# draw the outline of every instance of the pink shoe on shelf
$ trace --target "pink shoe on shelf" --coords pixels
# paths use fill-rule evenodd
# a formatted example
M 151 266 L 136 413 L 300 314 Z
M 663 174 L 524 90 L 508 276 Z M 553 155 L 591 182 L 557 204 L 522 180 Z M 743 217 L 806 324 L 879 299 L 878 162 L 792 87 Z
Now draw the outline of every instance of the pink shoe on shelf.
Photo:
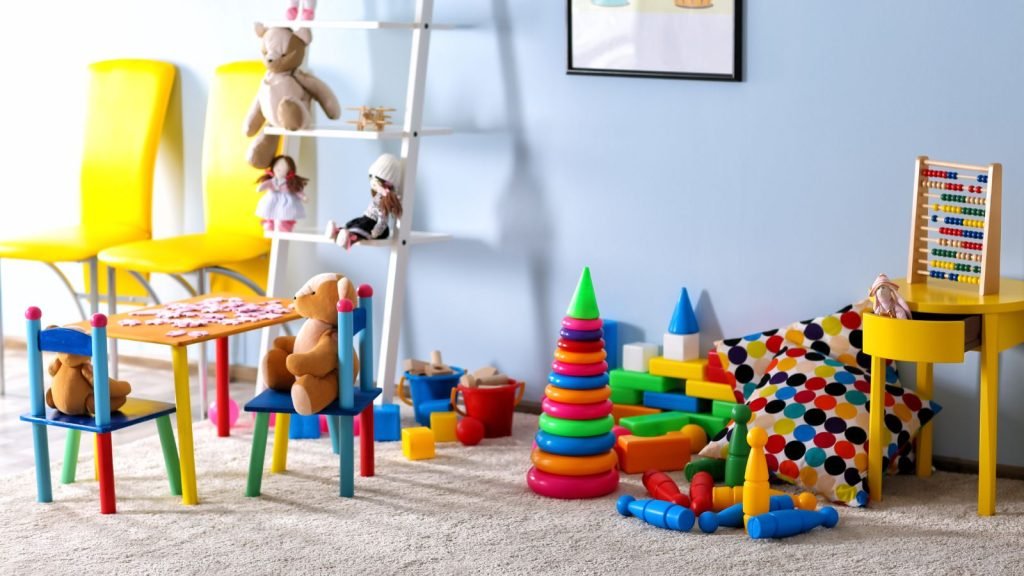
M 290 6 L 286 11 L 285 18 L 290 21 L 296 20 L 298 13 L 298 6 Z
M 313 9 L 303 8 L 301 15 L 301 20 L 311 21 L 315 19 L 315 12 Z
M 274 220 L 270 219 L 265 219 L 261 221 L 261 222 L 265 231 L 269 231 L 271 232 L 275 230 L 274 224 Z
M 296 221 L 294 220 L 283 220 L 278 222 L 278 230 L 284 232 L 293 232 Z

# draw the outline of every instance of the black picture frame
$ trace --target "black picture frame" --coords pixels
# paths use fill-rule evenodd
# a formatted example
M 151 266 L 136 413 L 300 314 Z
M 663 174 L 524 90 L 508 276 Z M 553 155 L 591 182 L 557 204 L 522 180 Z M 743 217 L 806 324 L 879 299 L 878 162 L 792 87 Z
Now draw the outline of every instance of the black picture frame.
M 573 75 L 649 78 L 698 80 L 733 82 L 741 82 L 743 78 L 743 40 L 743 0 L 734 0 L 734 35 L 733 70 L 731 74 L 692 73 L 649 70 L 630 70 L 585 68 L 575 67 L 573 61 L 572 8 L 573 0 L 566 0 L 566 25 L 567 33 L 566 37 L 567 63 L 566 74 Z

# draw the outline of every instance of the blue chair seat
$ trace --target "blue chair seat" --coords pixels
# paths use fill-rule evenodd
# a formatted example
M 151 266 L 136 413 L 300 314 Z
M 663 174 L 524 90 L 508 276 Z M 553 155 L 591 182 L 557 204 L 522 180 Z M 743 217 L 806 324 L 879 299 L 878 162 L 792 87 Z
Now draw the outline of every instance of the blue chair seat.
M 88 415 L 68 415 L 47 407 L 45 417 L 36 417 L 29 414 L 20 415 L 20 420 L 27 422 L 100 434 L 107 433 L 132 426 L 136 424 L 152 420 L 175 412 L 175 404 L 142 399 L 130 398 L 119 411 L 111 413 L 110 423 L 103 426 L 96 426 L 96 417 Z
M 258 412 L 292 414 L 296 415 L 290 393 L 267 389 L 254 398 L 244 406 L 244 410 L 248 412 Z M 379 387 L 369 391 L 355 390 L 354 401 L 354 407 L 347 410 L 340 407 L 339 398 L 317 414 L 335 416 L 357 416 L 379 396 L 382 391 Z

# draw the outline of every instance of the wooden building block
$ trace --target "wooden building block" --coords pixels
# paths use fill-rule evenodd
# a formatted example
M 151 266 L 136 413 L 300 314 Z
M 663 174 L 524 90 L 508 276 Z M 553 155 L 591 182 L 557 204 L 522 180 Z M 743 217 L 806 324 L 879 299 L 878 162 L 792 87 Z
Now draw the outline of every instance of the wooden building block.
M 733 387 L 727 384 L 694 380 L 688 380 L 686 383 L 686 394 L 689 396 L 711 400 L 717 400 L 725 402 L 735 402 L 735 397 L 733 393 Z
M 635 405 L 643 405 L 644 391 L 614 386 L 611 386 L 611 400 L 614 404 Z
M 665 333 L 663 337 L 663 357 L 671 360 L 682 361 L 694 360 L 700 358 L 700 337 L 699 333 L 685 334 L 679 334 Z
M 702 358 L 686 361 L 671 360 L 663 356 L 659 356 L 651 359 L 649 365 L 649 373 L 653 375 L 681 379 L 689 379 L 706 380 L 705 375 L 705 371 L 708 361 Z
M 689 422 L 688 414 L 680 412 L 661 412 L 663 413 L 622 418 L 618 424 L 631 431 L 633 435 L 647 437 L 660 436 L 672 432 L 678 431 Z
M 645 373 L 634 372 L 623 370 L 612 370 L 609 373 L 611 387 L 626 388 L 643 391 L 664 392 L 675 390 L 683 390 L 685 383 L 681 380 L 659 376 L 655 376 Z
M 434 412 L 430 413 L 430 428 L 433 432 L 435 442 L 455 442 L 457 439 L 456 434 L 457 414 L 451 410 L 447 412 Z
M 619 424 L 621 418 L 629 418 L 639 416 L 643 416 L 661 413 L 661 410 L 637 405 L 613 404 L 612 414 L 615 424 Z
M 688 414 L 688 424 L 695 424 L 704 429 L 708 437 L 712 438 L 728 426 L 729 418 L 723 418 L 709 414 Z
M 622 357 L 622 368 L 627 371 L 647 373 L 650 359 L 659 355 L 659 346 L 654 343 L 648 343 L 638 342 L 624 345 Z
M 711 414 L 715 416 L 728 419 L 732 419 L 732 410 L 737 404 L 734 399 L 732 401 L 716 400 L 711 400 Z
M 620 469 L 623 473 L 630 474 L 642 473 L 648 470 L 671 471 L 683 469 L 689 461 L 690 457 L 689 439 L 679 432 L 673 432 L 657 437 L 640 437 L 633 435 L 620 436 L 617 440 L 615 449 L 618 455 Z
M 648 392 L 643 392 L 643 405 L 652 408 L 656 408 L 666 410 L 697 413 L 708 412 L 711 407 L 711 402 L 707 400 L 691 397 L 681 393 L 675 392 Z
M 422 427 L 414 427 L 402 429 L 402 451 L 404 456 L 410 460 L 415 460 L 430 459 L 435 457 L 435 444 L 434 433 L 430 428 Z

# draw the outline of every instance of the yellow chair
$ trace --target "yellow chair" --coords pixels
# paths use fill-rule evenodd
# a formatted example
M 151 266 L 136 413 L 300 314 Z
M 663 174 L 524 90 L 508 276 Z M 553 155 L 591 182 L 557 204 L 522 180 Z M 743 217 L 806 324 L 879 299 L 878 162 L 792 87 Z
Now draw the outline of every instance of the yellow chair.
M 152 300 L 159 303 L 159 298 L 140 273 L 155 273 L 171 275 L 193 295 L 207 293 L 206 274 L 212 275 L 215 290 L 233 291 L 239 283 L 262 295 L 265 290 L 270 244 L 255 213 L 259 195 L 256 191 L 256 180 L 260 173 L 245 162 L 249 140 L 243 133 L 243 121 L 265 73 L 265 67 L 259 60 L 225 64 L 216 70 L 208 101 L 205 127 L 203 165 L 206 232 L 161 239 L 136 241 L 103 250 L 98 255 L 99 261 L 112 269 L 129 271 L 145 286 Z M 200 349 L 200 377 L 204 412 L 206 399 L 205 353 Z M 197 273 L 195 286 L 190 285 L 181 275 Z
M 872 356 L 869 422 L 869 459 L 868 463 L 869 493 L 872 501 L 881 501 L 884 470 L 882 464 L 882 448 L 891 442 L 884 437 L 888 432 L 884 424 L 885 360 L 917 362 L 917 395 L 924 401 L 932 398 L 932 363 L 963 363 L 965 350 L 971 347 L 975 339 L 971 334 L 977 333 L 980 326 L 975 317 L 963 320 L 941 321 L 895 319 L 871 314 L 863 314 L 863 338 L 864 352 Z M 928 422 L 919 430 L 917 444 L 917 475 L 922 478 L 931 475 L 932 459 L 932 425 Z
M 0 258 L 40 261 L 56 272 L 73 296 L 84 320 L 85 316 L 77 293 L 68 279 L 55 265 L 62 262 L 82 262 L 88 266 L 87 290 L 92 314 L 98 312 L 101 286 L 97 254 L 105 248 L 150 237 L 152 188 L 155 160 L 176 71 L 171 63 L 147 60 L 121 59 L 90 64 L 90 83 L 85 141 L 80 176 L 81 215 L 80 225 L 42 232 L 21 238 L 0 240 Z M 2 319 L 0 319 L 0 396 L 4 392 Z

